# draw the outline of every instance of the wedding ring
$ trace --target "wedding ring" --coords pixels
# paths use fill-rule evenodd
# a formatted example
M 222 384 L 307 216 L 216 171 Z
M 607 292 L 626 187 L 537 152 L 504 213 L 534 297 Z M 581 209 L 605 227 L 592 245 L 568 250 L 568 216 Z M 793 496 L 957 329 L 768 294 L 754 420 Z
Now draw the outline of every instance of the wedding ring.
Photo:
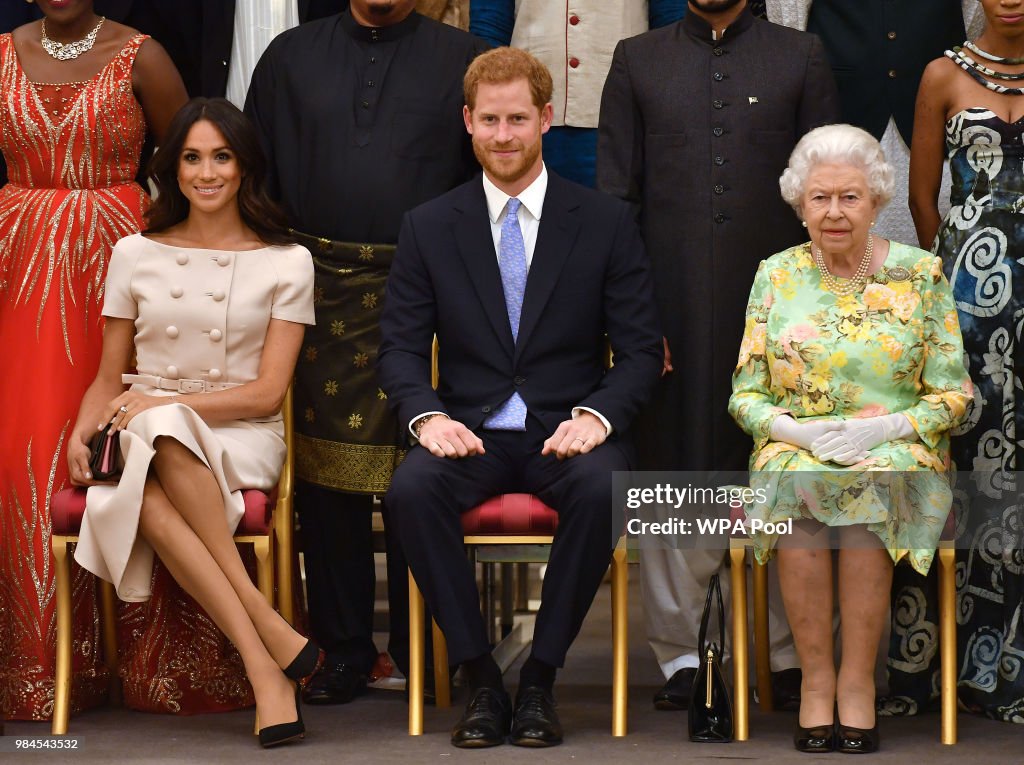
M 580 443 L 585 443 L 583 439 L 579 438 L 577 438 L 573 440 L 573 444 L 574 443 L 577 441 L 582 442 Z
M 128 409 L 126 406 L 122 405 L 119 409 L 119 411 L 126 414 L 128 413 Z

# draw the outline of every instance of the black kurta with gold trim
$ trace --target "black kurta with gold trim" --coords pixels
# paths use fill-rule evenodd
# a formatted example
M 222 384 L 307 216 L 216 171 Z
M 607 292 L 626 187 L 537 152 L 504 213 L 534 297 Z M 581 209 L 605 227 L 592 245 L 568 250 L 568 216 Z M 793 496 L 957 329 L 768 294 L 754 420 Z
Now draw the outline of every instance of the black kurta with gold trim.
M 254 72 L 245 110 L 256 124 L 269 159 L 271 192 L 283 203 L 295 230 L 326 241 L 322 246 L 311 246 L 316 270 L 315 299 L 317 326 L 308 330 L 297 368 L 295 392 L 296 434 L 296 471 L 299 478 L 326 487 L 350 492 L 381 493 L 387 488 L 403 429 L 391 415 L 373 374 L 379 337 L 378 322 L 391 253 L 404 212 L 469 179 L 478 169 L 462 119 L 462 77 L 469 62 L 487 46 L 475 37 L 414 13 L 401 23 L 381 28 L 362 27 L 347 12 L 286 31 L 271 43 Z

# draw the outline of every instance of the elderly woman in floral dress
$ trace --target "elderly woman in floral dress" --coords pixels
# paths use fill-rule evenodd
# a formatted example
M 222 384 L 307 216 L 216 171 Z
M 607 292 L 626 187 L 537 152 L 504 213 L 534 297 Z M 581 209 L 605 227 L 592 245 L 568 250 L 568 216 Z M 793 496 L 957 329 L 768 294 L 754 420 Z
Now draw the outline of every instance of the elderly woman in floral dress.
M 803 671 L 800 717 L 794 743 L 800 751 L 873 752 L 878 746 L 873 675 L 876 651 L 887 615 L 893 563 L 905 557 L 916 570 L 927 572 L 950 506 L 948 431 L 962 419 L 971 396 L 956 311 L 939 259 L 924 251 L 874 236 L 870 230 L 878 211 L 891 198 L 892 173 L 875 138 L 850 125 L 830 125 L 811 131 L 799 142 L 780 181 L 784 197 L 803 220 L 811 241 L 774 255 L 760 264 L 748 303 L 745 333 L 734 378 L 730 412 L 756 443 L 750 462 L 752 484 L 766 489 L 767 501 L 749 508 L 750 517 L 770 521 L 794 519 L 794 534 L 786 539 L 761 534 L 754 540 L 758 560 L 765 561 L 777 544 L 782 594 Z M 826 527 L 836 527 L 839 549 L 838 572 L 843 654 L 838 674 L 833 661 L 831 533 Z M 838 727 L 832 719 L 838 705 Z

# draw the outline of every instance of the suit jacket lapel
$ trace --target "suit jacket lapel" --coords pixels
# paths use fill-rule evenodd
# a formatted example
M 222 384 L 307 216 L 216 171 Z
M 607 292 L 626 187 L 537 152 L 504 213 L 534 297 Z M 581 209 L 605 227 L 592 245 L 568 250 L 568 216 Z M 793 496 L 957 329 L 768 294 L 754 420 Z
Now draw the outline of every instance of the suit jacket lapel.
M 515 352 L 515 360 L 519 358 L 539 320 L 544 308 L 549 300 L 577 236 L 580 224 L 574 212 L 579 206 L 568 193 L 566 182 L 549 172 L 549 181 L 533 257 L 528 275 Z
M 466 192 L 455 203 L 455 209 L 459 213 L 453 226 L 459 253 L 468 272 L 476 293 L 502 347 L 511 358 L 513 351 L 513 342 L 497 259 L 482 184 L 479 178 L 465 186 Z

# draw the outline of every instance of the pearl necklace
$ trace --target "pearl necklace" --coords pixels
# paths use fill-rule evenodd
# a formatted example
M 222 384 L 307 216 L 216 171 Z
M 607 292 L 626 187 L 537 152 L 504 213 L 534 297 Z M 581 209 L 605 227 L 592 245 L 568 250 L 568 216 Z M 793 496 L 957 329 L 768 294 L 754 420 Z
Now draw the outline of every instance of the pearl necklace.
M 993 55 L 981 49 L 973 41 L 966 41 L 962 46 L 972 51 L 979 56 L 991 62 L 1008 65 L 1015 65 L 1024 64 L 1024 57 L 1020 58 L 1005 58 Z
M 48 37 L 46 30 L 46 19 L 42 19 L 42 28 L 41 43 L 44 50 L 53 58 L 62 61 L 75 59 L 91 49 L 94 45 L 99 31 L 106 18 L 101 16 L 95 27 L 82 39 L 66 43 L 55 41 Z
M 868 270 L 872 261 L 873 251 L 873 237 L 869 234 L 867 243 L 863 257 L 854 275 L 843 283 L 829 271 L 825 262 L 822 251 L 819 247 L 812 245 L 814 259 L 820 273 L 822 284 L 830 291 L 840 297 L 845 297 L 861 291 L 866 283 Z

